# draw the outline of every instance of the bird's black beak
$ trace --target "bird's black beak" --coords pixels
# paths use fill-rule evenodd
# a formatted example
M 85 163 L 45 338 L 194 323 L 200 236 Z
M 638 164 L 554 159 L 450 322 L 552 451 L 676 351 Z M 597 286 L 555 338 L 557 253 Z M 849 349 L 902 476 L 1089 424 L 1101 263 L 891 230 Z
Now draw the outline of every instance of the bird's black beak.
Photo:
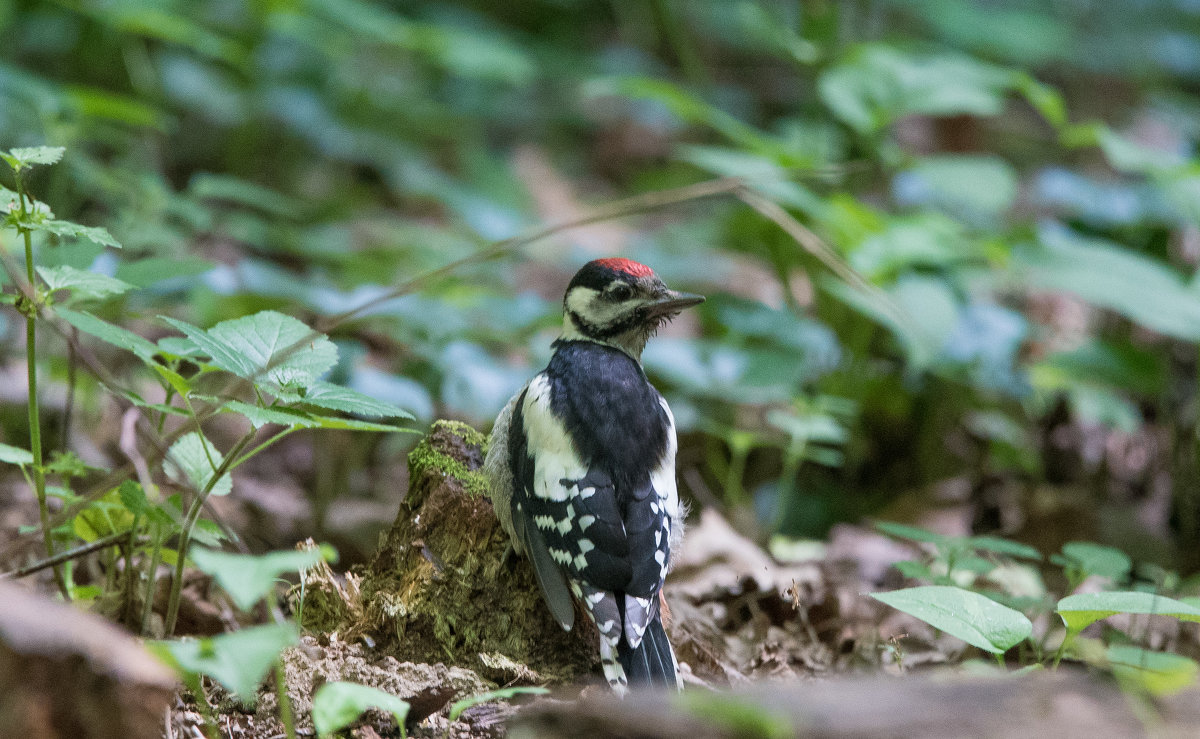
M 665 294 L 646 306 L 648 316 L 656 318 L 674 315 L 689 307 L 697 305 L 705 301 L 705 296 L 669 290 Z

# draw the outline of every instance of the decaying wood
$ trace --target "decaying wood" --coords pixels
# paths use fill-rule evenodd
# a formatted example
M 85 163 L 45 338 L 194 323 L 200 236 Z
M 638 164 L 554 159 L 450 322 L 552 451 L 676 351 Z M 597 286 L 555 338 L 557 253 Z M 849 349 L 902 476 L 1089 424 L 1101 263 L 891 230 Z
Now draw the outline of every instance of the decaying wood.
M 16 585 L 0 582 L 0 737 L 93 737 L 117 739 L 161 736 L 176 682 L 172 672 L 144 650 L 134 637 L 104 619 L 28 591 Z
M 562 683 L 597 674 L 595 635 L 582 627 L 587 619 L 577 618 L 575 631 L 565 633 L 545 608 L 529 562 L 509 552 L 508 541 L 495 516 L 481 469 L 485 451 L 483 435 L 463 423 L 440 421 L 410 455 L 410 487 L 392 527 L 383 535 L 378 553 L 360 580 L 351 580 L 354 596 L 312 593 L 314 611 L 336 616 L 333 623 L 311 623 L 306 616 L 306 626 L 326 631 L 338 630 L 347 638 L 370 636 L 384 652 L 404 661 L 436 663 L 465 667 L 499 684 Z

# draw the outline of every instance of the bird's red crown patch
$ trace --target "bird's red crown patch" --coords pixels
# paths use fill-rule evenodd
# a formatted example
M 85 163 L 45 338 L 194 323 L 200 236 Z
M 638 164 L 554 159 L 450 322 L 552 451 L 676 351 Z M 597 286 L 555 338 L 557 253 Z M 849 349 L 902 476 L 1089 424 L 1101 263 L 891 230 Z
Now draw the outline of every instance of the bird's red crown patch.
M 644 265 L 626 258 L 614 257 L 595 260 L 595 263 L 609 269 L 636 277 L 648 277 L 653 275 L 653 270 Z

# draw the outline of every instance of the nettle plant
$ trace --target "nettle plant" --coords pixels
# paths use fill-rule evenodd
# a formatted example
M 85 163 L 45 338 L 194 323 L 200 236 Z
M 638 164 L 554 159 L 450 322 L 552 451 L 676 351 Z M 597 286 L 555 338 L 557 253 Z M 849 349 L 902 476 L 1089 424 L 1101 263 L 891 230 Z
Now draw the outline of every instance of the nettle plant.
M 871 596 L 991 655 L 1003 666 L 1007 652 L 1017 647 L 1019 662 L 1026 666 L 1057 666 L 1065 656 L 1108 671 L 1129 691 L 1153 695 L 1169 695 L 1195 683 L 1200 667 L 1196 661 L 1182 655 L 1138 647 L 1133 634 L 1112 628 L 1096 639 L 1080 636 L 1085 627 L 1112 616 L 1163 616 L 1189 622 L 1200 622 L 1200 597 L 1174 597 L 1179 578 L 1170 573 L 1157 572 L 1153 582 L 1135 580 L 1132 560 L 1120 550 L 1090 542 L 1069 542 L 1047 560 L 1035 547 L 994 536 L 952 537 L 901 524 L 877 521 L 876 528 L 887 535 L 920 544 L 926 555 L 921 559 L 897 563 L 896 568 L 907 577 L 932 583 Z M 1044 564 L 1059 568 L 1067 585 L 1061 598 L 1047 590 L 1039 571 Z M 1104 584 L 1104 591 L 1072 593 L 1086 580 Z
M 216 547 L 228 533 L 201 516 L 207 499 L 232 491 L 231 472 L 274 443 L 301 429 L 348 429 L 383 432 L 412 431 L 392 424 L 349 418 L 341 414 L 380 419 L 412 419 L 401 408 L 320 379 L 338 363 L 338 349 L 327 336 L 280 312 L 266 311 L 201 328 L 167 316 L 160 319 L 183 335 L 153 341 L 97 316 L 99 306 L 134 290 L 134 286 L 107 275 L 68 266 L 39 267 L 35 262 L 35 236 L 43 249 L 63 238 L 87 239 L 108 248 L 121 246 L 104 228 L 88 227 L 55 218 L 50 207 L 32 197 L 25 184 L 29 169 L 59 162 L 63 148 L 39 147 L 0 152 L 12 171 L 15 190 L 0 187 L 0 208 L 5 226 L 15 231 L 24 248 L 24 270 L 6 252 L 1 254 L 9 283 L 16 288 L 0 297 L 25 317 L 29 388 L 29 449 L 0 444 L 0 461 L 19 466 L 38 498 L 45 559 L 17 572 L 20 576 L 51 566 L 63 598 L 115 598 L 117 606 L 108 610 L 144 633 L 150 633 L 157 571 L 163 563 L 175 568 L 162 631 L 170 637 L 176 626 L 183 572 L 194 541 Z M 140 412 L 135 424 L 136 448 L 122 449 L 133 461 L 121 470 L 93 469 L 68 452 L 46 459 L 38 394 L 38 332 L 43 326 L 67 338 L 72 354 L 105 392 Z M 76 341 L 75 331 L 131 353 L 159 389 L 156 398 L 144 391 L 147 382 L 122 382 Z M 204 422 L 219 414 L 238 414 L 247 420 L 250 428 L 226 450 L 218 449 L 205 433 Z M 107 579 L 102 585 L 76 586 L 70 570 L 75 559 L 98 552 Z M 83 494 L 73 489 L 82 478 L 100 476 L 102 481 Z M 60 497 L 65 509 L 52 517 L 46 497 Z M 159 487 L 164 480 L 180 492 L 169 494 Z

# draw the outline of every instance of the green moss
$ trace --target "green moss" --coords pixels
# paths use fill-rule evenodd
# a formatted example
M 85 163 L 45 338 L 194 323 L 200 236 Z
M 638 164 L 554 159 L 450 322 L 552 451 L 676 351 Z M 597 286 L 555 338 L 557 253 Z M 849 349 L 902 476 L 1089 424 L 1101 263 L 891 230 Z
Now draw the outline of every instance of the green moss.
M 430 433 L 409 453 L 409 467 L 415 478 L 417 470 L 434 469 L 446 476 L 453 477 L 461 482 L 465 491 L 472 496 L 489 496 L 489 487 L 487 478 L 481 470 L 470 470 L 461 462 L 435 450 L 430 441 L 431 437 L 441 429 L 460 438 L 469 446 L 478 446 L 485 455 L 487 437 L 470 425 L 460 421 L 438 420 L 432 425 Z

